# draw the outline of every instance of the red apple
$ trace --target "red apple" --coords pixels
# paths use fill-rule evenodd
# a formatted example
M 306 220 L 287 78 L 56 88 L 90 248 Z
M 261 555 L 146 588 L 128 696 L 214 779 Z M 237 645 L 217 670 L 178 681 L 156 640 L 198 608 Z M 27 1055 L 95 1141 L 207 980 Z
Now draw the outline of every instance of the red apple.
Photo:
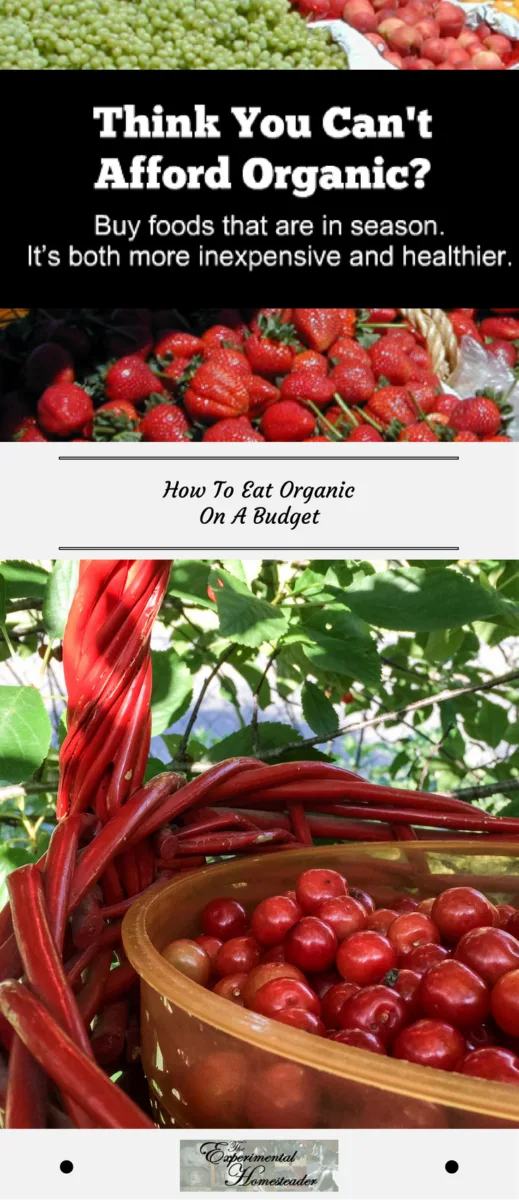
M 479 39 L 473 30 L 463 29 L 457 40 L 458 44 L 465 49 L 468 50 L 470 45 L 476 45 L 480 47 Z
M 448 60 L 457 68 L 464 64 L 470 63 L 470 58 L 466 51 L 463 48 L 459 47 L 452 50 L 448 55 Z
M 372 33 L 377 29 L 378 17 L 371 5 L 365 0 L 347 0 L 343 12 L 343 18 L 348 24 L 361 33 Z
M 511 52 L 513 48 L 512 44 L 508 38 L 501 34 L 496 33 L 488 36 L 484 41 L 484 45 L 487 49 L 496 53 L 499 57 L 503 57 Z
M 437 65 L 445 61 L 447 57 L 447 51 L 441 38 L 437 37 L 430 37 L 425 40 L 422 47 L 422 55 Z
M 442 35 L 448 35 L 456 37 L 463 29 L 465 22 L 465 13 L 459 8 L 449 2 L 449 0 L 441 0 L 435 13 L 435 18 L 439 25 Z
M 476 70 L 496 70 L 505 69 L 500 57 L 495 52 L 488 50 L 490 51 L 481 51 L 472 57 L 472 62 Z
M 366 33 L 366 38 L 381 54 L 386 48 L 386 44 L 383 38 L 377 33 Z
M 404 60 L 399 54 L 386 50 L 381 57 L 386 61 L 390 63 L 395 67 L 399 69 L 404 69 Z
M 423 58 L 417 58 L 411 57 L 406 65 L 406 69 L 411 70 L 434 70 L 435 68 L 434 64 L 427 59 Z
M 487 37 L 493 33 L 492 29 L 488 24 L 483 22 L 479 25 L 475 31 L 477 35 L 480 42 L 484 42 Z
M 435 39 L 439 39 L 440 32 L 438 24 L 431 18 L 424 18 L 415 25 L 415 27 L 420 33 L 424 40 Z
M 446 61 L 445 62 L 438 64 L 436 68 L 438 70 L 455 70 L 456 68 L 450 62 Z
M 404 27 L 404 22 L 395 17 L 396 18 L 389 18 L 381 21 L 377 27 L 377 31 L 387 42 L 397 28 Z

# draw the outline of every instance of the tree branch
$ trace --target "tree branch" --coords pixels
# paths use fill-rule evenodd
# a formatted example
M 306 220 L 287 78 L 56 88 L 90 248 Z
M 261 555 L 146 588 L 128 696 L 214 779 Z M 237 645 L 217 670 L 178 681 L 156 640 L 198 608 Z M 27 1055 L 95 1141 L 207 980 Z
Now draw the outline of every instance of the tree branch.
M 452 793 L 459 798 L 469 801 L 488 797 L 497 794 L 519 791 L 519 778 L 512 778 L 507 780 L 465 788 L 457 789 Z
M 186 753 L 187 746 L 192 729 L 197 719 L 200 708 L 207 691 L 213 679 L 217 676 L 220 669 L 224 663 L 232 654 L 236 648 L 233 642 L 222 654 L 202 685 L 201 689 L 192 711 L 185 731 L 179 744 L 178 750 L 173 760 L 174 764 L 183 760 Z
M 342 727 L 335 732 L 324 737 L 320 735 L 287 744 L 283 748 L 282 753 L 294 749 L 300 749 L 305 746 L 314 746 L 319 744 L 356 731 L 377 726 L 388 721 L 397 721 L 403 714 L 454 699 L 460 696 L 477 692 L 491 690 L 504 684 L 519 680 L 519 667 L 498 677 L 482 682 L 455 689 L 446 689 L 427 698 L 412 702 L 402 708 L 390 712 L 386 712 L 359 722 L 354 722 Z M 264 762 L 279 756 L 279 749 L 266 751 L 260 756 Z

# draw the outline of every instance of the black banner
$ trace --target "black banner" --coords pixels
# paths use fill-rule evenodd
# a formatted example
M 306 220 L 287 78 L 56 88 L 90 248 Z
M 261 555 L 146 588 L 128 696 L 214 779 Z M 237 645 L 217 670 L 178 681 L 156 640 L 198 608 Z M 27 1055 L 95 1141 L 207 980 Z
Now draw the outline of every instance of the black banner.
M 49 304 L 150 303 L 172 303 L 234 305 L 297 296 L 311 304 L 343 304 L 346 286 L 356 304 L 387 303 L 404 296 L 407 302 L 486 304 L 497 297 L 500 303 L 516 304 L 517 224 L 513 220 L 508 132 L 503 116 L 518 79 L 514 74 L 492 80 L 490 100 L 482 99 L 477 78 L 431 84 L 429 73 L 375 75 L 368 73 L 240 73 L 224 78 L 214 73 L 73 73 L 51 72 L 29 81 L 4 127 L 5 157 L 3 288 L 8 298 Z M 41 88 L 44 117 L 36 115 L 36 94 Z

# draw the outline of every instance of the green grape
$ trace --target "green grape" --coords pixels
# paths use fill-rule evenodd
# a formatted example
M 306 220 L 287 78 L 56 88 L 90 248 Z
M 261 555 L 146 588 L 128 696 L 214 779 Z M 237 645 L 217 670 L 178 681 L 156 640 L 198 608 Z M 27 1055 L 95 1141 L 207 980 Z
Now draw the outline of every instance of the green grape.
M 0 22 L 0 70 L 208 70 L 345 70 L 349 66 L 344 51 L 331 41 L 325 29 L 311 29 L 287 0 L 74 0 L 3 0 Z

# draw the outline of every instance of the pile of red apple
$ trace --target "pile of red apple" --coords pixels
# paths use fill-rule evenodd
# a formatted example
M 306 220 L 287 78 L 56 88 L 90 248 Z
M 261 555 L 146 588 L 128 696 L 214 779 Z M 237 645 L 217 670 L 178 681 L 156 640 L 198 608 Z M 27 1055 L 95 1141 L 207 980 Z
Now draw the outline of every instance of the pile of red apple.
M 345 0 L 300 0 L 299 7 L 305 13 L 311 12 L 316 16 L 334 19 L 342 17 L 344 21 L 367 38 L 384 59 L 399 69 L 414 70 L 503 70 L 516 61 L 519 42 L 493 31 L 487 23 L 481 23 L 475 30 L 466 26 L 466 12 L 448 0 Z

